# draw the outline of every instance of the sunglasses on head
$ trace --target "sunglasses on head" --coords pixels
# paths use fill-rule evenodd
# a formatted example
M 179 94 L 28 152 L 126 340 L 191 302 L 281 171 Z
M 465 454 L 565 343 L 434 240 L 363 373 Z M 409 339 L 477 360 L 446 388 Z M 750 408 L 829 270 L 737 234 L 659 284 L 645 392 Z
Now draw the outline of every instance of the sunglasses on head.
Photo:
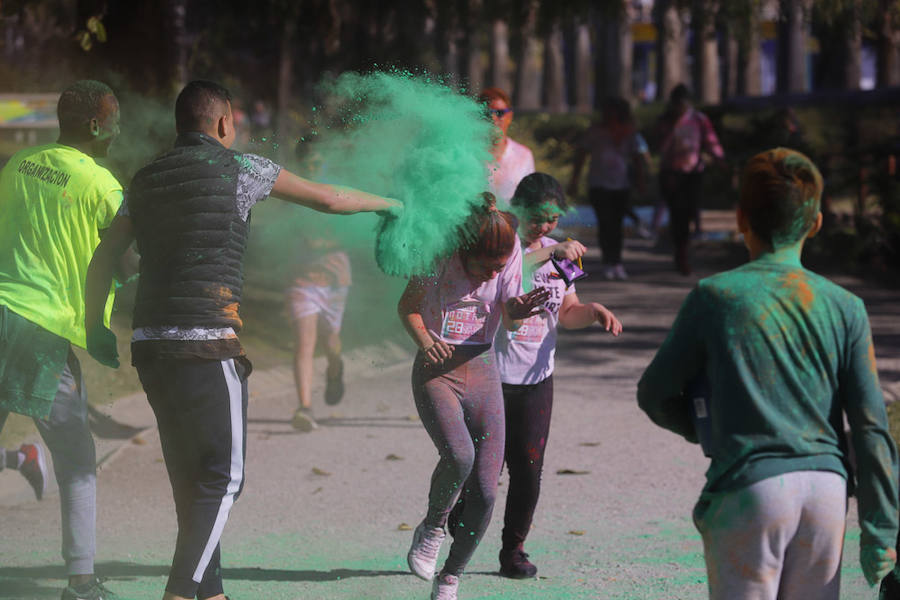
M 501 118 L 513 110 L 510 108 L 505 108 L 503 109 L 488 109 L 488 113 L 499 118 Z

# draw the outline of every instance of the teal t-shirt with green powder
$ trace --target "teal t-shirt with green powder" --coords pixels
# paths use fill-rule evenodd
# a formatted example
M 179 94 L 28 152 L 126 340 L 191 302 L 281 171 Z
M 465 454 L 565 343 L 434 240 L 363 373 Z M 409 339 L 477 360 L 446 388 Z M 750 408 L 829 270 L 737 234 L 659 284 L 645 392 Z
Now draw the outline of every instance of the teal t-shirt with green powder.
M 786 260 L 775 254 L 766 254 L 741 267 L 700 281 L 684 302 L 668 336 L 638 384 L 638 402 L 655 423 L 696 442 L 691 412 L 682 392 L 689 381 L 705 370 L 709 384 L 711 463 L 707 472 L 706 494 L 735 490 L 766 478 L 793 471 L 826 470 L 849 476 L 842 412 L 848 416 L 858 467 L 857 493 L 863 544 L 893 547 L 896 540 L 898 516 L 897 450 L 888 431 L 886 413 L 878 380 L 870 327 L 863 302 L 845 289 L 803 268 L 796 258 Z

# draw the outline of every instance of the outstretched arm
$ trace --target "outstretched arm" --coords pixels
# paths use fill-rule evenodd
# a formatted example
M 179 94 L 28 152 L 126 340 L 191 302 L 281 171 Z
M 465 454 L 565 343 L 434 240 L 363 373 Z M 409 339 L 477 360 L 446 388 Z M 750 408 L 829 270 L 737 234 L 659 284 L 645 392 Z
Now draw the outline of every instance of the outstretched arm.
M 87 272 L 85 298 L 85 328 L 87 339 L 87 347 L 89 354 L 102 364 L 115 368 L 119 366 L 115 335 L 104 324 L 104 312 L 113 277 L 123 256 L 130 246 L 134 238 L 133 226 L 130 217 L 120 214 L 114 219 L 102 238 L 94 253 Z
M 582 304 L 574 292 L 565 296 L 559 312 L 559 324 L 563 327 L 569 329 L 578 329 L 587 327 L 596 322 L 600 323 L 605 330 L 618 337 L 622 330 L 622 324 L 609 309 L 598 303 Z
M 380 212 L 397 216 L 402 212 L 402 205 L 399 201 L 371 194 L 351 188 L 314 182 L 300 177 L 282 168 L 270 193 L 275 197 L 322 212 L 340 214 L 352 214 L 360 212 Z

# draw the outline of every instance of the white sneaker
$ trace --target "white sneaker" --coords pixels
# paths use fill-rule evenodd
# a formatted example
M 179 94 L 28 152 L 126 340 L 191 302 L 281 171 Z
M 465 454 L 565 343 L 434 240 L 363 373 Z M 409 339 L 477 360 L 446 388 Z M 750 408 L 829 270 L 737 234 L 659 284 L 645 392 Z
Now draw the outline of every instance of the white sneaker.
M 434 528 L 426 526 L 424 520 L 415 529 L 411 547 L 408 553 L 408 564 L 412 573 L 425 580 L 429 580 L 433 578 L 437 560 L 441 545 L 445 537 L 445 530 L 440 527 Z
M 434 580 L 431 596 L 431 600 L 457 600 L 457 595 L 459 583 L 458 576 L 444 573 L 440 573 Z
M 615 278 L 619 280 L 627 280 L 628 278 L 627 272 L 625 271 L 624 267 L 620 262 L 613 267 Z
M 612 280 L 616 278 L 616 270 L 614 266 L 607 266 L 603 268 L 603 275 L 604 279 L 608 280 Z
M 295 412 L 290 423 L 295 430 L 306 433 L 310 432 L 318 428 L 318 425 L 314 419 L 311 410 L 308 408 L 300 407 Z

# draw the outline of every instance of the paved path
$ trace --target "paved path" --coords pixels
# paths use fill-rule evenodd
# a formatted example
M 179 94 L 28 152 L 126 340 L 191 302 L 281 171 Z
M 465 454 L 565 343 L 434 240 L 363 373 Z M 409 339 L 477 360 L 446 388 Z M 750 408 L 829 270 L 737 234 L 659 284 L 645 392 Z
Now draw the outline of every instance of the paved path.
M 621 317 L 626 331 L 618 340 L 594 330 L 562 333 L 556 379 L 556 400 L 542 495 L 528 547 L 541 578 L 520 583 L 495 576 L 506 480 L 504 476 L 492 526 L 461 582 L 461 599 L 700 598 L 706 594 L 701 544 L 688 516 L 702 485 L 706 461 L 697 447 L 651 425 L 633 401 L 636 381 L 669 327 L 679 304 L 697 278 L 684 279 L 669 271 L 669 257 L 652 251 L 648 242 L 630 240 L 626 257 L 633 277 L 627 282 L 602 282 L 595 256 L 585 267 L 596 275 L 579 285 L 581 297 L 603 301 Z M 288 421 L 295 403 L 289 369 L 276 369 L 252 375 L 246 489 L 233 512 L 223 539 L 225 587 L 233 600 L 324 599 L 427 599 L 430 586 L 406 572 L 405 557 L 413 527 L 424 515 L 428 478 L 437 453 L 415 416 L 408 380 L 411 361 L 407 349 L 391 347 L 353 354 L 348 365 L 348 390 L 344 403 L 332 409 L 316 405 L 325 426 L 310 434 L 295 434 Z M 111 578 L 110 587 L 131 600 L 160 598 L 175 534 L 174 512 L 152 416 L 140 394 L 117 402 L 109 411 L 115 419 L 146 430 L 131 442 L 102 441 L 100 455 L 108 458 L 99 475 L 98 572 Z M 0 472 L 0 599 L 35 600 L 58 598 L 61 579 L 58 504 L 55 494 L 40 503 L 30 500 L 16 473 Z M 896 295 L 844 279 L 869 301 L 885 383 L 895 394 L 900 383 L 900 322 Z M 843 598 L 873 598 L 857 565 L 858 530 L 852 505 L 843 572 Z

